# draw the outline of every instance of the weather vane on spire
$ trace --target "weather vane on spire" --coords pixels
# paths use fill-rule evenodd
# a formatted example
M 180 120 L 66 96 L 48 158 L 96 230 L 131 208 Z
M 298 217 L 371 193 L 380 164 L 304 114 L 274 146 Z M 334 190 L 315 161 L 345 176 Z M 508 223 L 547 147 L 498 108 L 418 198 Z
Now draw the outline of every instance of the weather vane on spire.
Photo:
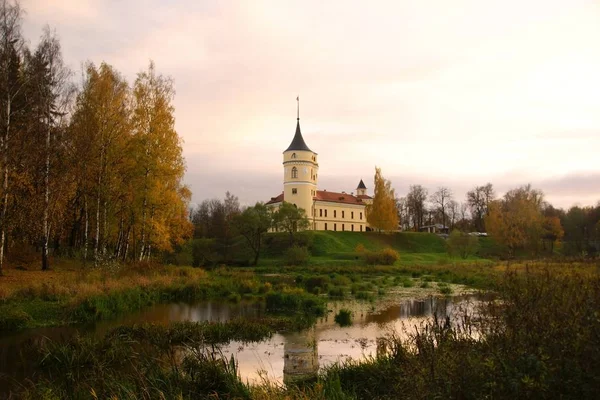
M 299 122 L 299 96 L 298 94 L 296 101 L 297 99 L 297 119 Z

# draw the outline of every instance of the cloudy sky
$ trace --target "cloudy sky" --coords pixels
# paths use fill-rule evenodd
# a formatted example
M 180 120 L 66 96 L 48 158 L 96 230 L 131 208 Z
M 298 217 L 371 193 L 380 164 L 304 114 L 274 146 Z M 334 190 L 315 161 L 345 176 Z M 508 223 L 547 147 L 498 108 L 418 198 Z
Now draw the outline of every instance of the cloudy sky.
M 110 63 L 132 81 L 152 58 L 160 72 L 175 79 L 176 128 L 183 139 L 187 170 L 185 181 L 192 189 L 195 202 L 233 192 L 246 204 L 266 200 L 282 191 L 282 152 L 289 144 L 295 131 L 296 95 L 301 95 L 301 126 L 306 143 L 320 156 L 319 189 L 353 191 L 361 177 L 371 187 L 376 164 L 402 197 L 411 184 L 421 184 L 433 191 L 440 185 L 451 187 L 459 201 L 471 187 L 492 182 L 499 193 L 528 182 L 545 192 L 547 199 L 558 206 L 595 204 L 600 198 L 600 2 L 596 0 L 418 0 L 370 1 L 328 0 L 250 0 L 246 1 L 188 0 L 20 0 L 26 12 L 24 33 L 34 47 L 44 25 L 49 24 L 59 35 L 67 64 L 78 73 L 84 60 Z

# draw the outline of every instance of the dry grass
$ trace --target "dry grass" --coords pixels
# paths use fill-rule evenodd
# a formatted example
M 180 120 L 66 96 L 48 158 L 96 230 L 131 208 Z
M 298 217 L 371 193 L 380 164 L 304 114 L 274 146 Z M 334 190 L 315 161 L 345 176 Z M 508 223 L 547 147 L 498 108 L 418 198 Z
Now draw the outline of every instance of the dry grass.
M 166 287 L 181 283 L 190 284 L 197 283 L 206 279 L 207 274 L 204 270 L 185 267 L 172 268 L 159 265 L 127 265 L 112 269 L 96 268 L 89 265 L 85 267 L 75 262 L 68 260 L 54 262 L 52 270 L 48 271 L 13 269 L 5 269 L 5 276 L 0 278 L 0 301 L 5 301 L 13 299 L 35 299 L 54 300 L 65 299 L 69 302 L 78 302 L 83 299 L 97 295 L 123 290 L 134 287 Z

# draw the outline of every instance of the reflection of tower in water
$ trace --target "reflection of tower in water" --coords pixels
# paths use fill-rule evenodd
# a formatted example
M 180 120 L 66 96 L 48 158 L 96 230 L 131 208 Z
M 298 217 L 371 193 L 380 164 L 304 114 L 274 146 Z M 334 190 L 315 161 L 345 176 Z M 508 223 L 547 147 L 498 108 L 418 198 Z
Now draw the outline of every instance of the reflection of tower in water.
M 284 362 L 283 375 L 284 383 L 288 384 L 316 377 L 319 368 L 318 357 L 318 345 L 314 327 L 312 330 L 299 333 L 290 334 L 285 336 L 284 351 Z

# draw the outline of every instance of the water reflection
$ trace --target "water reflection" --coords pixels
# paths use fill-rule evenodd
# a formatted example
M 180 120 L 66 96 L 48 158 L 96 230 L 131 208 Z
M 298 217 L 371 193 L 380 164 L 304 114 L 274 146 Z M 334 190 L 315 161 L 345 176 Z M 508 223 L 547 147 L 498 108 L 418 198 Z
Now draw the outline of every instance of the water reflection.
M 315 335 L 315 330 L 313 329 L 307 332 L 288 335 L 285 337 L 284 354 L 283 381 L 287 384 L 302 380 L 309 379 L 316 376 L 319 367 L 318 354 L 318 348 Z
M 457 314 L 457 308 L 471 309 L 481 297 L 474 295 L 449 298 L 408 299 L 380 302 L 377 308 L 371 303 L 351 301 L 334 302 L 329 304 L 330 313 L 319 319 L 311 329 L 302 332 L 278 334 L 263 342 L 246 344 L 233 342 L 223 348 L 223 352 L 227 357 L 234 355 L 242 378 L 249 382 L 260 382 L 263 378 L 286 383 L 315 376 L 319 368 L 333 363 L 375 355 L 384 350 L 382 338 L 393 332 L 397 335 L 422 323 L 434 314 L 443 319 Z M 264 307 L 255 303 L 232 304 L 212 301 L 195 304 L 176 303 L 156 306 L 138 313 L 128 315 L 116 320 L 98 323 L 92 326 L 48 328 L 31 330 L 16 335 L 0 337 L 0 372 L 8 375 L 12 382 L 36 375 L 33 366 L 24 364 L 21 354 L 23 350 L 39 344 L 48 338 L 54 340 L 61 340 L 71 337 L 76 333 L 82 334 L 103 335 L 109 330 L 117 326 L 139 323 L 152 323 L 165 325 L 177 321 L 226 321 L 237 317 L 254 318 L 264 315 Z M 352 325 L 341 329 L 334 321 L 334 316 L 342 308 L 350 309 L 354 316 Z M 8 379 L 0 377 L 0 397 Z

